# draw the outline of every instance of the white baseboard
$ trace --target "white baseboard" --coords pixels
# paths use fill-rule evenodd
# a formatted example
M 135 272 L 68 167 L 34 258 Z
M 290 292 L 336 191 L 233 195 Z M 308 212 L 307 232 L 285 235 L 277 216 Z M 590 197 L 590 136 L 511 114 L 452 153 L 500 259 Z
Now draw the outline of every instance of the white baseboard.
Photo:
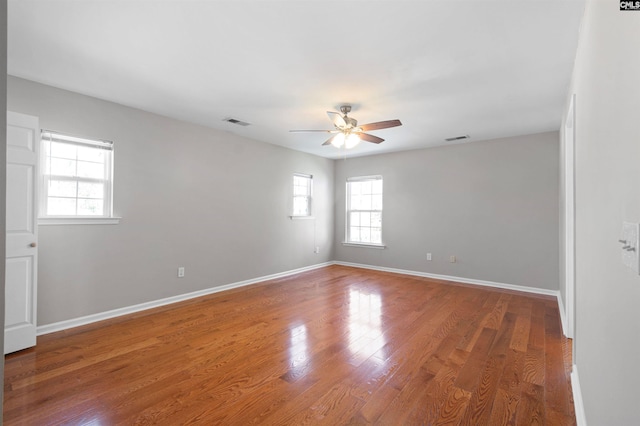
M 544 295 L 552 296 L 557 298 L 559 295 L 559 291 L 525 286 L 488 281 L 452 276 L 442 275 L 423 272 L 376 266 L 372 265 L 353 263 L 338 261 L 332 262 L 338 265 L 354 267 L 402 274 L 436 279 L 455 282 L 497 288 Z
M 555 296 L 560 302 L 559 291 L 488 281 L 414 271 L 338 261 L 332 261 L 319 264 L 233 283 L 157 300 L 72 319 L 44 325 L 37 326 L 37 335 L 47 334 L 129 314 L 191 299 L 227 290 L 241 287 L 265 281 L 288 276 L 335 264 L 366 269 L 390 272 L 436 279 L 503 289 L 544 295 Z M 564 311 L 560 308 L 561 318 L 563 318 Z M 565 324 L 563 319 L 563 330 Z
M 250 285 L 265 281 L 293 275 L 327 266 L 334 264 L 334 262 L 327 262 L 318 264 L 247 280 L 210 288 L 189 293 L 170 297 L 126 307 L 116 309 L 104 312 L 44 325 L 37 327 L 36 331 L 37 335 L 41 335 L 64 330 L 100 321 L 146 310 L 203 296 L 223 291 Z
M 581 390 L 578 373 L 577 365 L 572 365 L 571 381 L 576 418 L 577 426 L 587 426 L 586 418 L 584 409 L 584 405 L 582 397 Z

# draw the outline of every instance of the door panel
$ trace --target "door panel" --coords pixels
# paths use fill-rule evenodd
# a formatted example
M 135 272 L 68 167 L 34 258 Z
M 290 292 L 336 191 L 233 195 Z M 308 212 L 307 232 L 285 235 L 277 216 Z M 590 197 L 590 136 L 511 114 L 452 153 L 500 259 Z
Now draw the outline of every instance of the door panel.
M 7 200 L 12 200 L 12 207 L 7 209 L 6 224 L 7 233 L 33 233 L 33 206 L 30 200 L 33 199 L 33 185 L 34 167 L 29 165 L 17 164 L 7 164 L 7 182 L 12 182 L 7 187 Z
M 8 112 L 7 119 L 7 180 L 6 203 L 6 265 L 5 288 L 5 354 L 36 345 L 37 281 L 37 209 L 38 195 L 37 191 L 39 136 L 40 132 L 38 118 L 22 114 Z
M 7 259 L 6 264 L 6 281 L 25 283 L 25 288 L 18 288 L 14 286 L 7 288 L 5 298 L 6 302 L 5 321 L 10 324 L 19 325 L 23 326 L 29 323 L 31 318 L 31 309 L 30 302 L 33 289 L 33 279 L 32 272 L 33 268 L 31 256 Z

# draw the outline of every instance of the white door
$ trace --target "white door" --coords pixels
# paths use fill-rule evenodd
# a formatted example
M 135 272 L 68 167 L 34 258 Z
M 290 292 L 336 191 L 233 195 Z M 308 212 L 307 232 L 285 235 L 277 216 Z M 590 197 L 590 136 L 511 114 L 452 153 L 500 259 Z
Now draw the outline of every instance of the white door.
M 7 177 L 6 200 L 6 266 L 5 289 L 5 333 L 4 348 L 5 354 L 31 347 L 36 345 L 37 251 L 37 203 L 38 199 L 37 188 L 40 132 L 38 118 L 18 113 L 8 112 L 7 119 Z

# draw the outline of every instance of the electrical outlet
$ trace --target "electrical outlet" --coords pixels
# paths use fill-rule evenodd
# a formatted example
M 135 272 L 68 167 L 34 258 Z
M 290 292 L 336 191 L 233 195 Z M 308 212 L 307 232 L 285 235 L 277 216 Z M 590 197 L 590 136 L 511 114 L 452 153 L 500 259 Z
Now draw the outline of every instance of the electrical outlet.
M 633 223 L 623 222 L 622 237 L 619 241 L 621 243 L 622 255 L 622 263 L 636 272 L 639 272 L 640 254 L 639 256 L 640 246 L 640 225 L 637 223 Z
M 316 246 L 314 252 L 315 253 L 317 254 L 320 253 L 320 247 L 318 246 Z
M 178 278 L 183 278 L 185 275 L 185 267 L 178 267 Z
M 432 260 L 432 253 L 427 253 L 427 260 L 430 261 Z
M 450 259 L 450 263 L 456 263 L 457 260 L 455 255 L 451 255 L 449 261 Z

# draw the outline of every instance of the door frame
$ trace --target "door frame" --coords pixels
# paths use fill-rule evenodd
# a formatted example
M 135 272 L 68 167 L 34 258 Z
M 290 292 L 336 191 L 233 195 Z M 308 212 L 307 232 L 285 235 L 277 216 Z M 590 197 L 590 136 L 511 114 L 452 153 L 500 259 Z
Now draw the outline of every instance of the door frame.
M 565 306 L 565 310 L 564 314 L 566 318 L 567 328 L 565 332 L 566 337 L 573 339 L 575 334 L 575 258 L 576 251 L 575 242 L 575 135 L 575 120 L 576 116 L 575 111 L 575 94 L 572 94 L 570 98 L 564 125 L 563 129 L 564 143 L 563 167 L 564 173 L 564 233 L 563 237 L 564 247 L 564 264 Z

